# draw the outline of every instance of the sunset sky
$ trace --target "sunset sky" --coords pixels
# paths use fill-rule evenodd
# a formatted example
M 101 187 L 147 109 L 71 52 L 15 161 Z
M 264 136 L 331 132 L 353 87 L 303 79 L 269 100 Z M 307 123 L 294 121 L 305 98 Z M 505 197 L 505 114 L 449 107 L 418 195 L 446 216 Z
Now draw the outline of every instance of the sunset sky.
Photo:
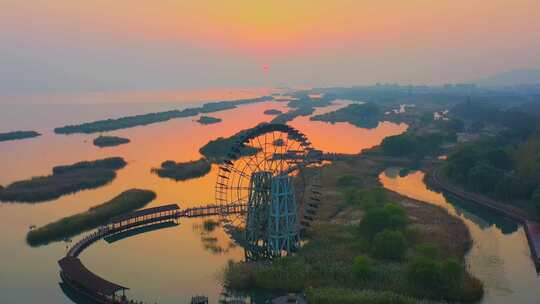
M 430 84 L 467 81 L 510 70 L 525 68 L 540 68 L 540 0 L 332 0 L 259 1 L 101 0 L 86 1 L 66 0 L 0 0 L 0 94 L 16 94 L 46 92 L 159 90 L 234 87 L 372 84 L 378 82 L 425 83 Z

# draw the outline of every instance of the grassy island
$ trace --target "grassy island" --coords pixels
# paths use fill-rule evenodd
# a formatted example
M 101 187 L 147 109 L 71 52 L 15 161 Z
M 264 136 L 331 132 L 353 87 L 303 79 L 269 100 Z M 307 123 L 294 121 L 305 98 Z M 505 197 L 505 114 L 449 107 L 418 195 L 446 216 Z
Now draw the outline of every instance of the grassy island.
M 37 132 L 33 131 L 13 131 L 15 132 L 0 133 L 0 142 L 4 141 L 19 140 L 36 137 L 40 136 L 41 134 Z
M 302 107 L 300 108 L 291 110 L 285 113 L 278 115 L 271 121 L 272 123 L 285 124 L 290 121 L 294 120 L 296 117 L 301 116 L 308 116 L 314 113 L 315 109 L 316 108 L 310 107 Z
M 213 124 L 218 123 L 222 121 L 222 119 L 203 115 L 196 121 L 199 123 L 203 125 Z
M 117 176 L 115 171 L 124 167 L 126 163 L 121 157 L 114 157 L 93 161 L 86 161 L 77 163 L 70 165 L 53 167 L 53 175 L 34 177 L 28 180 L 18 181 L 0 189 L 0 200 L 5 201 L 28 202 L 40 202 L 55 199 L 64 195 L 87 189 L 97 188 L 110 182 Z
M 32 246 L 36 246 L 41 245 L 71 237 L 80 233 L 97 227 L 106 223 L 113 217 L 144 207 L 150 202 L 155 199 L 156 195 L 154 192 L 147 190 L 131 189 L 123 192 L 109 201 L 99 205 L 92 207 L 85 212 L 66 217 L 38 228 L 30 231 L 27 235 L 27 242 Z
M 291 110 L 285 113 L 282 113 L 276 116 L 272 121 L 272 123 L 279 123 L 284 124 L 294 119 L 299 116 L 308 116 L 313 114 L 316 107 L 325 107 L 331 105 L 335 99 L 334 95 L 330 94 L 326 94 L 320 98 L 312 98 L 309 94 L 301 92 L 293 94 L 296 99 L 289 101 L 287 105 Z
M 204 158 L 199 159 L 199 160 L 182 163 L 177 163 L 173 161 L 169 160 L 162 163 L 160 168 L 153 168 L 152 172 L 163 178 L 169 178 L 178 181 L 187 180 L 192 178 L 201 177 L 209 173 L 211 169 L 211 163 Z
M 115 136 L 99 136 L 93 140 L 93 144 L 101 148 L 104 147 L 109 147 L 116 146 L 129 143 L 130 141 L 129 139 Z
M 271 262 L 230 262 L 224 273 L 224 282 L 235 291 L 264 290 L 274 293 L 301 292 L 306 294 L 309 303 L 325 304 L 338 303 L 428 303 L 432 301 L 455 302 L 476 302 L 483 296 L 483 290 L 481 282 L 469 274 L 465 262 L 465 256 L 472 243 L 468 230 L 464 223 L 441 208 L 407 198 L 381 188 L 377 176 L 386 166 L 358 158 L 345 161 L 337 161 L 323 168 L 321 181 L 324 185 L 320 207 L 313 224 L 306 232 L 307 242 L 298 252 L 291 256 L 276 259 Z
M 277 115 L 282 114 L 282 111 L 275 109 L 267 109 L 269 110 L 265 110 L 263 113 L 267 115 Z
M 366 103 L 364 104 L 353 104 L 335 111 L 311 117 L 311 120 L 318 121 L 323 121 L 332 123 L 341 122 L 348 122 L 358 127 L 365 128 L 375 128 L 383 118 L 383 112 L 378 105 L 371 103 Z
M 189 108 L 182 110 L 175 110 L 145 114 L 123 117 L 115 119 L 108 119 L 74 125 L 68 125 L 63 127 L 55 128 L 54 130 L 56 134 L 93 133 L 111 131 L 162 122 L 177 118 L 191 117 L 203 113 L 210 113 L 229 109 L 233 109 L 240 105 L 268 101 L 273 99 L 269 96 L 265 96 L 259 98 L 217 102 L 213 103 L 207 103 L 200 107 L 193 108 Z
M 232 148 L 243 134 L 252 129 L 247 129 L 239 132 L 231 136 L 226 138 L 220 137 L 214 140 L 209 141 L 209 142 L 199 149 L 199 152 L 208 160 L 213 163 L 221 163 L 228 158 L 228 155 Z M 253 155 L 257 153 L 257 148 L 247 146 L 240 150 L 240 155 L 243 156 Z

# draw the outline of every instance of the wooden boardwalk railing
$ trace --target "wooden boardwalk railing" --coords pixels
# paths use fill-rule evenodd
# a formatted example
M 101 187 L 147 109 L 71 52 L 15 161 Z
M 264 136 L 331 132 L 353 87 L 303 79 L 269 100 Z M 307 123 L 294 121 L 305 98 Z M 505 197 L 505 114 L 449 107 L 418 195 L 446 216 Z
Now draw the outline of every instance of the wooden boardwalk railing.
M 185 217 L 189 218 L 198 217 L 214 216 L 232 214 L 243 213 L 247 212 L 247 204 L 233 204 L 231 205 L 208 205 L 199 207 L 195 207 L 182 210 L 178 212 L 178 217 Z

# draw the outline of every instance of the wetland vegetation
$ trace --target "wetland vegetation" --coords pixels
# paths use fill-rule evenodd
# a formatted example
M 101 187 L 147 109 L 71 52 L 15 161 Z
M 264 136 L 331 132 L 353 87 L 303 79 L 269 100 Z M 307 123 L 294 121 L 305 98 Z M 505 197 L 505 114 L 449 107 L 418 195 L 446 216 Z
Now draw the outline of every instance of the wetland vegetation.
M 486 195 L 521 209 L 526 213 L 540 218 L 540 202 L 535 195 L 540 192 L 540 115 L 528 106 L 526 110 L 519 107 L 508 109 L 490 106 L 484 103 L 468 101 L 455 105 L 450 111 L 450 115 L 463 119 L 465 134 L 477 134 L 477 138 L 460 142 L 450 152 L 443 168 L 443 172 L 449 181 L 471 191 Z M 537 104 L 536 109 L 540 108 Z
M 163 178 L 169 178 L 178 181 L 186 180 L 190 179 L 204 176 L 210 172 L 211 168 L 211 164 L 206 158 L 201 158 L 201 159 L 194 161 L 179 163 L 169 160 L 162 163 L 160 168 L 153 168 L 152 172 Z
M 19 140 L 36 137 L 40 136 L 41 134 L 35 131 L 12 131 L 14 132 L 0 133 L 0 142 L 5 141 Z
M 121 157 L 113 157 L 99 160 L 79 162 L 71 165 L 59 166 L 54 167 L 51 175 L 34 177 L 27 180 L 13 182 L 5 187 L 0 187 L 0 201 L 26 202 L 40 202 L 55 199 L 67 194 L 73 193 L 81 190 L 97 188 L 110 182 L 117 176 L 115 171 L 124 167 L 126 163 Z
M 101 120 L 75 125 L 69 125 L 53 129 L 57 134 L 92 133 L 103 132 L 140 126 L 166 121 L 177 118 L 191 117 L 203 113 L 208 113 L 231 109 L 233 109 L 240 105 L 268 101 L 273 99 L 269 96 L 257 98 L 231 101 L 224 101 L 211 103 L 207 103 L 200 107 L 193 108 L 189 108 L 182 110 L 175 110 L 122 117 L 122 118 Z
M 200 154 L 204 156 L 208 160 L 213 163 L 221 163 L 227 159 L 236 157 L 252 155 L 256 154 L 258 151 L 255 147 L 245 146 L 238 151 L 238 153 L 234 155 L 230 154 L 232 148 L 242 137 L 245 133 L 250 131 L 252 129 L 246 129 L 241 131 L 240 131 L 231 136 L 226 138 L 220 137 L 214 140 L 210 140 L 209 142 L 199 149 Z
M 382 151 L 387 155 L 403 157 L 420 158 L 427 156 L 437 156 L 437 153 L 440 152 L 440 147 L 445 143 L 456 143 L 456 134 L 447 134 L 439 132 L 435 133 L 422 134 L 406 133 L 387 137 L 382 141 L 381 146 Z
M 129 143 L 130 141 L 129 139 L 115 136 L 99 136 L 93 140 L 93 144 L 101 148 L 105 147 L 109 147 L 116 146 Z
M 310 107 L 302 107 L 300 108 L 291 110 L 287 112 L 278 115 L 273 118 L 271 122 L 273 123 L 284 124 L 295 119 L 296 117 L 301 116 L 308 116 L 314 113 L 315 109 L 316 108 Z
M 371 103 L 365 103 L 363 104 L 351 104 L 346 107 L 339 109 L 335 111 L 311 117 L 310 119 L 316 121 L 323 121 L 332 123 L 341 122 L 347 122 L 358 127 L 365 128 L 375 128 L 383 118 L 384 113 L 378 104 Z
M 74 236 L 82 232 L 93 229 L 108 222 L 111 218 L 143 207 L 155 199 L 156 195 L 153 191 L 137 189 L 130 189 L 122 193 L 108 201 L 99 205 L 90 208 L 85 212 L 69 216 L 35 229 L 28 232 L 27 237 L 27 242 L 32 246 L 42 245 Z
M 468 273 L 464 259 L 471 245 L 471 239 L 465 224 L 442 209 L 406 198 L 380 188 L 376 177 L 381 167 L 365 160 L 355 159 L 344 162 L 336 162 L 323 168 L 322 177 L 325 188 L 322 199 L 327 203 L 322 205 L 313 226 L 307 231 L 308 241 L 295 255 L 276 259 L 271 263 L 256 262 L 238 263 L 230 262 L 224 273 L 224 279 L 232 288 L 241 290 L 262 289 L 272 292 L 305 292 L 310 303 L 356 303 L 392 303 L 397 299 L 401 300 L 396 303 L 421 303 L 426 300 L 442 301 L 476 302 L 483 294 L 482 284 Z
M 269 109 L 264 111 L 264 114 L 269 115 L 277 115 L 282 114 L 282 111 L 275 109 Z
M 199 123 L 203 125 L 213 124 L 218 123 L 222 121 L 222 119 L 203 115 L 196 121 Z
M 310 97 L 310 94 L 300 92 L 292 95 L 296 98 L 289 101 L 287 107 L 291 109 L 290 111 L 277 115 L 271 122 L 284 124 L 294 119 L 299 116 L 308 116 L 314 113 L 316 107 L 325 107 L 331 105 L 333 100 L 335 99 L 332 94 L 326 94 L 320 98 L 314 98 Z

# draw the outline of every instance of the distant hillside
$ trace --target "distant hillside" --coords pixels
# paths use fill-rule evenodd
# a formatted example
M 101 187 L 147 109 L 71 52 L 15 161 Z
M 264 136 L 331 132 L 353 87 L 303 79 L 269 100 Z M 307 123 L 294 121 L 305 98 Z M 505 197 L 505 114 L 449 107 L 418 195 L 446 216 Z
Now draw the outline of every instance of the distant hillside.
M 474 81 L 477 85 L 486 86 L 510 86 L 521 85 L 540 84 L 540 69 L 520 69 L 518 70 L 514 70 L 495 75 L 478 80 Z

